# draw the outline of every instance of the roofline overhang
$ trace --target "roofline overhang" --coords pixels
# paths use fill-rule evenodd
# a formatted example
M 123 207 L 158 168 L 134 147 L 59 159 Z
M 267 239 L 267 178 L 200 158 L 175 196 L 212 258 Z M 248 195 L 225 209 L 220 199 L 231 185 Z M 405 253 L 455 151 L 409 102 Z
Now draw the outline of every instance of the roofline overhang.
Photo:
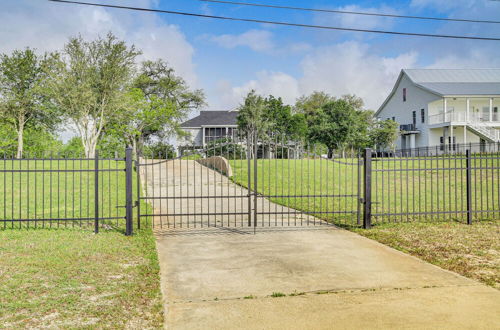
M 239 126 L 237 125 L 233 125 L 229 124 L 231 125 L 205 125 L 194 127 L 181 127 L 181 129 L 193 129 L 210 128 L 221 128 L 225 127 L 230 128 L 236 128 Z
M 447 94 L 445 95 L 441 95 L 445 98 L 500 98 L 500 94 L 483 94 L 485 95 L 479 94 L 455 94 L 457 95 L 451 94 Z
M 395 93 L 400 82 L 404 74 L 404 69 L 402 69 L 391 91 L 382 104 L 379 108 L 375 113 L 374 116 L 378 116 L 378 115 L 389 101 Z
M 388 96 L 379 108 L 375 113 L 374 116 L 378 116 L 379 114 L 383 109 L 395 93 L 403 77 L 406 75 L 413 85 L 417 87 L 430 93 L 440 97 L 444 97 L 445 96 L 433 90 L 416 83 L 412 80 L 411 76 L 406 73 L 404 68 L 402 69 L 395 84 L 393 88 Z
M 236 128 L 239 126 L 235 124 L 229 124 L 227 125 L 202 125 L 201 128 L 212 128 L 210 127 L 218 128 L 225 127 L 232 128 Z

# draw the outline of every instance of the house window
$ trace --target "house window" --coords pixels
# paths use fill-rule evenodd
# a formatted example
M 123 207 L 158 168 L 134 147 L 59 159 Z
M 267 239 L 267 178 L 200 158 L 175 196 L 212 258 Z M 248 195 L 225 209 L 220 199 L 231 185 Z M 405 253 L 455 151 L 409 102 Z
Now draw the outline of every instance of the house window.
M 407 98 L 407 89 L 405 88 L 403 88 L 403 102 L 406 102 Z
M 421 123 L 425 123 L 425 109 L 421 109 Z
M 210 128 L 205 128 L 205 144 L 207 144 L 213 141 L 228 137 L 233 138 L 237 136 L 237 130 L 236 128 L 216 127 L 212 127 Z
M 449 147 L 448 147 L 451 152 L 451 150 L 455 151 L 456 149 L 456 138 L 454 135 L 453 137 L 449 136 L 448 139 Z
M 413 125 L 415 128 L 417 121 L 417 112 L 415 111 L 412 112 Z

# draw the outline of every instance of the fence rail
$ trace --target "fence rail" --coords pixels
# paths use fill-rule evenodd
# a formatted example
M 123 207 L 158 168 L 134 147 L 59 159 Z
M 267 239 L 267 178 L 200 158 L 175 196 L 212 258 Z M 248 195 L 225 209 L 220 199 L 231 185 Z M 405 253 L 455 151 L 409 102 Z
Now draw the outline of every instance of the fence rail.
M 96 232 L 103 228 L 116 228 L 131 236 L 135 214 L 139 230 L 141 218 L 149 225 L 192 227 L 201 226 L 295 226 L 323 224 L 370 227 L 377 224 L 422 221 L 456 221 L 470 224 L 476 221 L 500 219 L 500 144 L 459 145 L 452 153 L 435 154 L 432 150 L 388 153 L 375 152 L 367 148 L 361 157 L 353 155 L 351 159 L 328 158 L 313 147 L 277 139 L 254 143 L 244 141 L 215 145 L 208 149 L 170 159 L 159 154 L 133 161 L 132 149 L 127 149 L 124 157 L 100 158 L 98 154 L 93 158 L 57 156 L 16 158 L 4 156 L 0 160 L 0 229 L 15 228 L 44 228 L 77 227 L 92 229 Z M 216 163 L 202 160 L 223 157 L 225 166 L 231 167 L 231 171 L 218 169 Z M 137 210 L 133 213 L 134 201 Z
M 393 157 L 412 156 L 416 157 L 437 156 L 451 154 L 464 154 L 469 150 L 472 154 L 481 153 L 496 153 L 500 154 L 500 142 L 482 142 L 477 143 L 463 143 L 443 144 L 436 146 L 397 149 L 394 151 L 386 150 L 388 151 L 377 151 L 378 156 Z
M 457 221 L 467 223 L 480 220 L 496 220 L 500 218 L 500 153 L 473 153 L 468 149 L 462 154 L 446 154 L 438 156 L 432 156 L 426 155 L 421 157 L 404 154 L 397 157 L 380 157 L 375 152 L 371 158 L 372 151 L 368 149 L 365 153 L 367 164 L 366 168 L 370 168 L 370 176 L 364 176 L 372 188 L 367 200 L 371 215 L 365 224 L 365 228 L 376 223 L 422 221 Z
M 125 231 L 127 235 L 132 234 L 130 209 L 132 205 L 131 188 L 127 183 L 131 181 L 132 163 L 131 150 L 127 150 L 126 158 L 100 158 L 97 152 L 94 158 L 87 158 L 67 157 L 61 154 L 36 157 L 29 157 L 18 159 L 4 154 L 0 159 L 0 228 L 48 228 L 71 227 L 93 228 L 96 233 L 102 228 L 122 228 L 125 224 Z

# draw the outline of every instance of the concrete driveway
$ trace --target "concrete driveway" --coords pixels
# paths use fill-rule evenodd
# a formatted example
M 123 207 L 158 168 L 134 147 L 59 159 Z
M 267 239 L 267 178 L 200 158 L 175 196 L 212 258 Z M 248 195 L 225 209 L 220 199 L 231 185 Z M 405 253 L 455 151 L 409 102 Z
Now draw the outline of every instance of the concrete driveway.
M 476 282 L 439 268 L 350 232 L 332 227 L 293 228 L 272 226 L 253 233 L 253 229 L 235 228 L 174 229 L 157 231 L 157 245 L 160 261 L 162 290 L 165 298 L 166 326 L 170 329 L 358 329 L 362 328 L 435 329 L 491 329 L 500 328 L 500 292 Z M 158 184 L 149 180 L 149 185 Z

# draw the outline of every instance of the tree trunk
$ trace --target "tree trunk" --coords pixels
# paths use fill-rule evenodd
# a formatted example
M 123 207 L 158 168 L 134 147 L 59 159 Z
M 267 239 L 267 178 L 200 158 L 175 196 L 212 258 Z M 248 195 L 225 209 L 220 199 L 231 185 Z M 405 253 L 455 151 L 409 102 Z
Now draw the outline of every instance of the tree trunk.
M 133 156 L 134 154 L 136 158 L 138 161 L 140 156 L 139 154 L 139 151 L 137 147 L 137 142 L 135 138 L 132 138 L 131 140 L 133 152 Z
M 18 132 L 17 130 L 18 140 L 16 159 L 21 159 L 23 156 L 23 149 L 24 145 L 23 141 L 24 129 L 24 118 L 20 118 L 19 127 Z
M 97 143 L 97 139 L 92 138 L 92 139 L 85 140 L 87 139 L 82 139 L 82 143 L 84 147 L 85 157 L 88 158 L 94 158 L 95 156 Z

